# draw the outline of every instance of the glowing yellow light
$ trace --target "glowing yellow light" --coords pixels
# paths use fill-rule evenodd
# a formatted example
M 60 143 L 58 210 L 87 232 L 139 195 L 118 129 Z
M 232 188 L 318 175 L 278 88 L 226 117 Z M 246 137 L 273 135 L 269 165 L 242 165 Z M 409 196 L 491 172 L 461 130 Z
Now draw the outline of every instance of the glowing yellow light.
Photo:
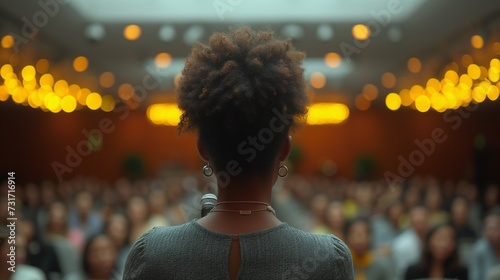
M 498 72 L 497 68 L 491 67 L 488 71 L 488 79 L 493 82 L 495 82 L 499 81 L 500 75 L 499 70 Z
M 9 94 L 7 90 L 7 87 L 4 85 L 0 85 L 0 101 L 5 101 L 9 98 Z
M 37 86 L 37 84 L 36 79 L 32 79 L 30 80 L 23 80 L 23 87 L 27 90 L 31 91 L 35 89 Z
M 54 83 L 54 79 L 52 75 L 48 73 L 47 74 L 43 74 L 40 78 L 40 80 L 39 82 L 41 86 L 45 85 L 51 87 L 52 87 Z
M 362 24 L 358 24 L 352 27 L 352 34 L 355 39 L 362 40 L 366 40 L 370 35 L 370 31 L 368 27 L 366 25 Z
M 408 70 L 413 73 L 417 73 L 420 72 L 421 68 L 422 67 L 421 62 L 418 58 L 413 57 L 409 59 L 408 58 L 407 64 Z
M 486 92 L 484 88 L 479 86 L 476 86 L 472 91 L 472 96 L 474 101 L 478 103 L 480 103 L 484 101 L 486 97 Z
M 430 108 L 431 103 L 429 98 L 428 97 L 424 95 L 421 95 L 417 97 L 415 101 L 415 106 L 418 111 L 423 112 L 427 112 Z
M 86 105 L 86 100 L 87 98 L 90 94 L 91 93 L 89 89 L 85 88 L 82 88 L 77 94 L 77 100 L 80 105 Z
M 425 91 L 423 87 L 419 85 L 413 85 L 410 90 L 410 97 L 414 100 L 416 100 L 417 97 L 424 94 Z
M 20 104 L 26 101 L 28 97 L 29 94 L 28 91 L 20 87 L 17 87 L 12 93 L 12 97 L 13 101 Z
M 396 78 L 394 74 L 390 72 L 385 72 L 382 76 L 381 81 L 382 85 L 387 88 L 392 88 L 395 86 L 396 82 Z
M 118 89 L 118 94 L 120 98 L 126 101 L 130 99 L 134 96 L 134 90 L 132 85 L 127 83 L 123 83 L 125 84 L 120 85 Z
M 106 95 L 102 97 L 102 102 L 101 109 L 106 112 L 110 112 L 114 110 L 115 106 L 115 100 L 113 96 L 109 95 Z
M 484 45 L 484 39 L 479 35 L 475 35 L 471 37 L 471 43 L 472 47 L 473 47 L 477 49 L 481 49 Z
M 432 78 L 428 80 L 426 84 L 426 90 L 431 93 L 436 93 L 440 91 L 441 89 L 441 85 L 440 81 L 434 78 Z
M 59 80 L 55 82 L 54 87 L 54 91 L 58 96 L 62 97 L 68 94 L 68 83 L 64 80 Z
M 400 91 L 399 95 L 401 99 L 401 105 L 405 106 L 409 106 L 413 103 L 413 99 L 412 99 L 410 94 L 410 90 L 406 89 L 404 89 Z
M 456 85 L 458 82 L 459 78 L 457 72 L 453 70 L 447 70 L 445 74 L 445 79 L 447 80 L 454 85 Z
M 36 72 L 35 67 L 31 65 L 26 65 L 22 70 L 22 76 L 24 80 L 31 80 L 35 78 Z
M 63 97 L 61 101 L 61 107 L 64 112 L 68 113 L 72 112 L 76 109 L 77 103 L 76 98 L 70 95 L 67 95 Z
M 43 74 L 48 72 L 50 65 L 48 60 L 46 59 L 41 59 L 39 60 L 38 60 L 35 66 L 38 73 Z
M 386 105 L 390 110 L 395 111 L 399 109 L 401 105 L 401 98 L 398 94 L 394 93 L 390 93 L 386 96 L 385 103 Z
M 105 88 L 109 88 L 113 86 L 115 81 L 115 77 L 113 73 L 109 72 L 104 72 L 100 75 L 99 80 L 99 82 L 101 86 Z
M 141 28 L 137 25 L 132 24 L 125 27 L 123 33 L 124 37 L 128 40 L 137 40 L 141 35 Z
M 326 65 L 332 68 L 335 68 L 341 65 L 342 60 L 339 54 L 335 52 L 330 52 L 325 55 L 325 61 Z
M 320 72 L 315 72 L 311 74 L 310 79 L 310 83 L 313 88 L 319 89 L 324 87 L 326 83 L 326 77 Z
M 499 90 L 498 86 L 490 86 L 489 88 L 488 86 L 487 95 L 488 99 L 491 99 L 489 100 L 494 101 L 498 99 L 499 95 Z
M 378 94 L 378 89 L 375 85 L 371 84 L 366 84 L 363 88 L 363 95 L 365 99 L 370 100 L 374 100 L 377 98 Z
M 181 112 L 176 104 L 172 103 L 164 103 L 162 104 L 155 104 L 148 107 L 147 112 L 148 119 L 155 124 L 159 124 L 172 126 L 176 126 L 180 120 Z
M 4 64 L 0 69 L 0 74 L 3 79 L 5 79 L 9 78 L 10 74 L 14 73 L 13 72 L 13 68 L 12 65 L 8 64 Z
M 86 70 L 88 67 L 88 60 L 87 58 L 83 56 L 78 56 L 80 57 L 75 58 L 73 62 L 73 66 L 74 70 L 78 72 L 82 72 Z
M 156 55 L 155 60 L 154 60 L 157 67 L 160 68 L 164 68 L 168 67 L 171 63 L 172 59 L 171 55 L 168 53 L 164 52 Z
M 72 96 L 76 98 L 77 97 L 79 92 L 81 89 L 79 85 L 75 84 L 71 84 L 68 88 L 68 92 L 67 93 Z
M 371 105 L 371 104 L 370 100 L 366 99 L 366 97 L 362 94 L 360 95 L 358 95 L 355 99 L 355 105 L 359 110 L 364 111 L 369 109 Z
M 337 124 L 341 123 L 347 119 L 349 115 L 349 110 L 347 106 L 343 104 L 339 103 L 316 103 L 309 107 L 306 119 L 307 124 L 313 125 L 328 124 Z
M 467 72 L 469 76 L 473 79 L 479 79 L 480 75 L 481 75 L 481 71 L 478 65 L 474 64 L 470 64 L 467 69 Z
M 456 107 L 458 103 L 456 98 L 451 92 L 447 92 L 443 94 L 446 99 L 447 105 L 447 107 L 451 109 Z
M 9 48 L 11 48 L 14 44 L 14 37 L 11 35 L 6 35 L 2 38 L 1 42 L 1 46 L 6 49 Z
M 102 104 L 102 100 L 101 96 L 97 93 L 93 92 L 88 95 L 86 99 L 86 104 L 89 109 L 93 110 L 97 110 Z
M 59 96 L 55 95 L 51 95 L 47 98 L 46 96 L 45 100 L 45 104 L 46 108 L 50 110 L 51 112 L 56 113 L 61 111 L 61 99 Z
M 439 94 L 433 94 L 430 99 L 432 108 L 439 112 L 444 112 L 447 108 L 447 101 L 445 97 L 443 95 Z
M 41 106 L 42 104 L 42 99 L 40 95 L 37 91 L 34 91 L 29 95 L 28 100 L 29 105 L 33 108 L 37 108 Z
M 466 74 L 462 74 L 460 77 L 459 81 L 459 85 L 463 85 L 468 88 L 470 89 L 472 87 L 473 83 L 473 82 L 470 76 Z

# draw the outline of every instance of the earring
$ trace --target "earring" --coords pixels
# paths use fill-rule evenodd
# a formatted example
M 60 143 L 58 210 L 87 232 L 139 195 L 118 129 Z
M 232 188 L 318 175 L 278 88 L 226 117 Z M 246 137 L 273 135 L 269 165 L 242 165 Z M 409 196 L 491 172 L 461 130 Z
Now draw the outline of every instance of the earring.
M 207 164 L 203 167 L 202 172 L 205 177 L 209 177 L 213 175 L 213 170 L 208 161 Z
M 282 164 L 281 163 L 281 167 L 280 165 L 278 172 L 278 175 L 282 178 L 286 177 L 288 174 L 288 167 L 286 165 Z

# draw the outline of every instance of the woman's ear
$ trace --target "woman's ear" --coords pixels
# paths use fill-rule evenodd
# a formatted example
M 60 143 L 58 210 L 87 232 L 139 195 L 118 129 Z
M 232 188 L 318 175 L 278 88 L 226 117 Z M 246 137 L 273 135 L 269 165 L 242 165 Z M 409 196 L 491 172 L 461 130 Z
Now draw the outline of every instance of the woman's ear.
M 199 138 L 198 138 L 197 142 L 197 146 L 198 152 L 203 161 L 208 162 L 209 160 L 209 159 L 208 155 Z
M 286 161 L 290 153 L 291 149 L 292 141 L 292 137 L 289 135 L 288 135 L 285 140 L 283 144 L 279 153 L 279 160 L 282 162 Z

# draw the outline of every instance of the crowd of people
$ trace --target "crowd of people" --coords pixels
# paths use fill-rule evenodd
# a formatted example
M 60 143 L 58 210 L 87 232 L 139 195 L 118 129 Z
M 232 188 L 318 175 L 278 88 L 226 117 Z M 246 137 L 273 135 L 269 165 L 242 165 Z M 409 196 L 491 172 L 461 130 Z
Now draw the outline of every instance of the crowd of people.
M 395 279 L 444 278 L 479 280 L 500 279 L 500 222 L 499 189 L 496 185 L 486 186 L 483 193 L 471 182 L 442 182 L 430 177 L 415 177 L 400 185 L 388 185 L 382 181 L 359 182 L 325 177 L 306 177 L 290 174 L 285 180 L 279 179 L 274 188 L 273 205 L 280 220 L 302 230 L 317 233 L 332 233 L 344 241 L 351 251 L 356 279 L 379 280 Z M 0 271 L 0 279 L 19 279 L 23 273 L 42 279 L 121 279 L 129 248 L 140 235 L 154 226 L 175 226 L 200 217 L 200 200 L 202 195 L 215 189 L 214 182 L 184 170 L 178 170 L 161 178 L 132 181 L 123 178 L 111 183 L 92 178 L 78 178 L 60 183 L 45 181 L 38 184 L 30 183 L 16 188 L 16 209 L 18 217 L 16 231 L 17 273 L 3 277 L 1 273 L 10 273 L 6 268 Z M 7 221 L 7 201 L 3 198 L 0 202 L 2 221 Z M 5 266 L 8 247 L 5 241 L 2 245 L 1 264 Z M 4 193 L 7 189 L 5 182 L 1 189 Z

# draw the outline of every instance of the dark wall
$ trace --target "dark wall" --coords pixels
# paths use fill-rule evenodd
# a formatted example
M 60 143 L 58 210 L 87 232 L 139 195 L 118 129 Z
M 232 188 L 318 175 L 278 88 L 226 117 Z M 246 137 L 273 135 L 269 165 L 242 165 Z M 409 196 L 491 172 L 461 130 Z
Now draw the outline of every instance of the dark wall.
M 364 112 L 353 110 L 345 123 L 340 125 L 314 126 L 302 126 L 293 135 L 293 139 L 302 156 L 297 169 L 304 174 L 317 174 L 325 160 L 333 161 L 337 168 L 337 175 L 352 178 L 360 175 L 356 171 L 356 167 L 373 164 L 372 178 L 383 178 L 391 172 L 390 178 L 402 179 L 413 174 L 434 175 L 441 179 L 473 179 L 479 175 L 482 181 L 499 180 L 500 160 L 500 112 L 492 102 L 485 102 L 477 110 L 473 107 L 443 114 L 430 112 L 424 114 L 408 109 L 392 112 L 384 108 L 373 108 Z M 156 126 L 149 123 L 143 111 L 123 111 L 108 113 L 84 110 L 69 114 L 63 113 L 55 114 L 0 102 L 0 138 L 1 156 L 0 171 L 4 174 L 9 171 L 15 171 L 19 182 L 66 179 L 79 175 L 92 176 L 111 181 L 126 174 L 126 166 L 144 166 L 145 176 L 155 176 L 162 166 L 174 163 L 201 171 L 202 164 L 196 149 L 196 137 L 191 132 L 178 136 L 176 127 Z M 102 143 L 93 140 L 96 151 L 88 152 L 84 130 L 102 133 Z M 479 152 L 474 147 L 474 140 L 479 144 L 485 139 L 485 148 Z M 424 144 L 417 145 L 416 140 Z

